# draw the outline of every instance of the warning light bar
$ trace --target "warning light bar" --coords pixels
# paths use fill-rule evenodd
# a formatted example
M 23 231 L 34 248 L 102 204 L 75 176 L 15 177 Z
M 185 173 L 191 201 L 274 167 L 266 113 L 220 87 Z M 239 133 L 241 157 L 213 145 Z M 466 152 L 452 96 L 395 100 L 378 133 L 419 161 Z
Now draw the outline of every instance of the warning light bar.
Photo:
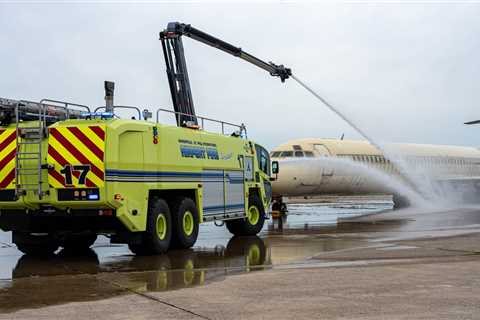
M 86 119 L 92 119 L 96 118 L 107 119 L 113 118 L 114 116 L 113 112 L 82 112 L 80 116 Z

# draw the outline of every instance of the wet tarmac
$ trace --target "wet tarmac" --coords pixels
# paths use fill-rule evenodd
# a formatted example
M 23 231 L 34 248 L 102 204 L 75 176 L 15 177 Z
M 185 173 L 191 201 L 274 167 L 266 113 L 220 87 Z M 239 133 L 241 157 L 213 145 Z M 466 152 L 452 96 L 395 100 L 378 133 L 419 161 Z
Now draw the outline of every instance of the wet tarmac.
M 458 214 L 452 215 L 451 211 L 443 213 L 400 211 L 391 211 L 391 201 L 363 201 L 359 203 L 352 202 L 290 205 L 288 218 L 281 220 L 270 220 L 258 237 L 232 238 L 225 227 L 217 227 L 212 224 L 203 225 L 195 248 L 191 250 L 173 251 L 161 256 L 147 257 L 133 256 L 126 245 L 110 245 L 106 237 L 100 237 L 90 250 L 81 254 L 59 251 L 55 256 L 41 259 L 22 255 L 10 242 L 10 234 L 0 232 L 0 313 L 9 313 L 19 310 L 83 301 L 94 301 L 133 293 L 140 294 L 150 292 L 165 291 L 196 287 L 223 280 L 232 275 L 278 268 L 297 268 L 307 264 L 321 266 L 323 262 L 326 267 L 345 264 L 340 254 L 354 250 L 375 250 L 383 254 L 414 248 L 414 245 L 393 245 L 388 241 L 451 236 L 480 232 L 480 214 L 476 209 L 458 210 Z M 362 263 L 367 259 L 357 259 Z

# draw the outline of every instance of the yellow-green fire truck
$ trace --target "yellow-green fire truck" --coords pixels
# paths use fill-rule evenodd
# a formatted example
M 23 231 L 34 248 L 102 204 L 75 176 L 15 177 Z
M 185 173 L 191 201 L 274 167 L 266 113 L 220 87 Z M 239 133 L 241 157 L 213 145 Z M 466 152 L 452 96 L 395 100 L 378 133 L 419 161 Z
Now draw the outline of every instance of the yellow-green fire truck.
M 194 245 L 198 235 L 200 223 L 210 221 L 225 225 L 233 235 L 255 235 L 262 229 L 271 200 L 271 166 L 268 152 L 261 146 L 246 138 L 245 126 L 205 118 L 195 115 L 181 39 L 184 35 L 241 58 L 285 80 L 292 72 L 283 66 L 264 62 L 229 44 L 187 25 L 175 22 L 168 24 L 167 29 L 160 33 L 174 109 L 176 125 L 160 124 L 159 114 L 163 109 L 157 110 L 156 121 L 149 121 L 153 114 L 135 107 L 113 105 L 114 83 L 105 81 L 106 105 L 93 110 L 88 106 L 52 100 L 43 100 L 38 103 L 22 100 L 0 99 L 0 229 L 12 232 L 13 241 L 22 252 L 29 254 L 49 254 L 61 247 L 68 249 L 85 249 L 92 245 L 99 233 L 109 236 L 112 243 L 127 243 L 135 254 L 160 254 L 172 248 L 188 248 Z M 115 112 L 123 107 L 139 112 L 135 119 L 120 119 Z M 207 132 L 204 128 L 207 121 L 215 121 L 221 128 L 222 133 Z M 227 127 L 234 130 L 227 134 Z

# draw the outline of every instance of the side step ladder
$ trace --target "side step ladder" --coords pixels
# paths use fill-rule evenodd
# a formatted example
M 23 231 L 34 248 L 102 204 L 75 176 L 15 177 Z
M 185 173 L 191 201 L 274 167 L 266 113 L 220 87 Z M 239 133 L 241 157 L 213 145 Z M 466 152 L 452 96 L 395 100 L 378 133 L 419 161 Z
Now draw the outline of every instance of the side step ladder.
M 42 189 L 44 176 L 43 171 L 44 167 L 42 164 L 42 142 L 46 135 L 46 109 L 42 104 L 38 104 L 38 109 L 33 113 L 28 115 L 37 120 L 38 126 L 20 127 L 20 110 L 22 103 L 18 102 L 15 109 L 16 123 L 16 140 L 17 148 L 15 164 L 15 182 L 16 180 L 15 192 L 17 199 L 21 196 L 26 195 L 28 191 L 33 191 L 41 200 L 45 193 Z

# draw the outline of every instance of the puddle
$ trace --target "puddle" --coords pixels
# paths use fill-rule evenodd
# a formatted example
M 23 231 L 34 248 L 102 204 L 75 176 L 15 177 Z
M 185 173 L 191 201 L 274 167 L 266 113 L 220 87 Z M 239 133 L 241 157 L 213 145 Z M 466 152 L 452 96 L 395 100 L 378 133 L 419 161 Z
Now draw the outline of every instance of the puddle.
M 9 312 L 20 309 L 77 301 L 95 300 L 133 292 L 160 291 L 183 289 L 222 280 L 231 275 L 269 269 L 275 266 L 301 261 L 319 252 L 336 250 L 356 246 L 359 242 L 325 237 L 317 238 L 313 236 L 304 237 L 273 236 L 251 237 L 231 238 L 225 246 L 220 245 L 210 248 L 198 247 L 193 250 L 172 251 L 165 255 L 143 257 L 127 254 L 104 257 L 96 252 L 106 249 L 103 244 L 80 255 L 61 251 L 51 258 L 37 258 L 24 255 L 17 262 L 12 271 L 12 279 L 0 282 L 0 312 Z M 111 249 L 120 248 L 116 246 Z
M 133 256 L 126 245 L 110 245 L 107 238 L 99 237 L 92 250 L 80 255 L 74 255 L 61 251 L 46 260 L 21 255 L 14 246 L 10 247 L 9 236 L 0 232 L 0 243 L 8 246 L 0 249 L 0 313 L 7 313 L 26 308 L 32 308 L 78 301 L 98 300 L 134 292 L 162 291 L 184 289 L 223 280 L 231 275 L 266 270 L 273 268 L 350 267 L 366 265 L 374 262 L 364 259 L 352 262 L 342 261 L 314 261 L 310 258 L 326 253 L 370 248 L 383 251 L 406 250 L 415 247 L 390 244 L 381 244 L 382 240 L 401 239 L 415 235 L 455 235 L 468 225 L 477 229 L 480 215 L 458 212 L 465 215 L 455 219 L 456 213 L 450 212 L 442 224 L 437 221 L 442 215 L 404 216 L 394 219 L 390 216 L 394 211 L 355 220 L 348 219 L 389 210 L 389 204 L 359 203 L 313 204 L 290 205 L 289 216 L 284 220 L 269 220 L 258 237 L 232 238 L 225 227 L 219 228 L 211 224 L 202 225 L 196 247 L 192 250 L 172 251 L 164 255 L 148 257 Z M 374 260 L 377 264 L 383 260 Z

